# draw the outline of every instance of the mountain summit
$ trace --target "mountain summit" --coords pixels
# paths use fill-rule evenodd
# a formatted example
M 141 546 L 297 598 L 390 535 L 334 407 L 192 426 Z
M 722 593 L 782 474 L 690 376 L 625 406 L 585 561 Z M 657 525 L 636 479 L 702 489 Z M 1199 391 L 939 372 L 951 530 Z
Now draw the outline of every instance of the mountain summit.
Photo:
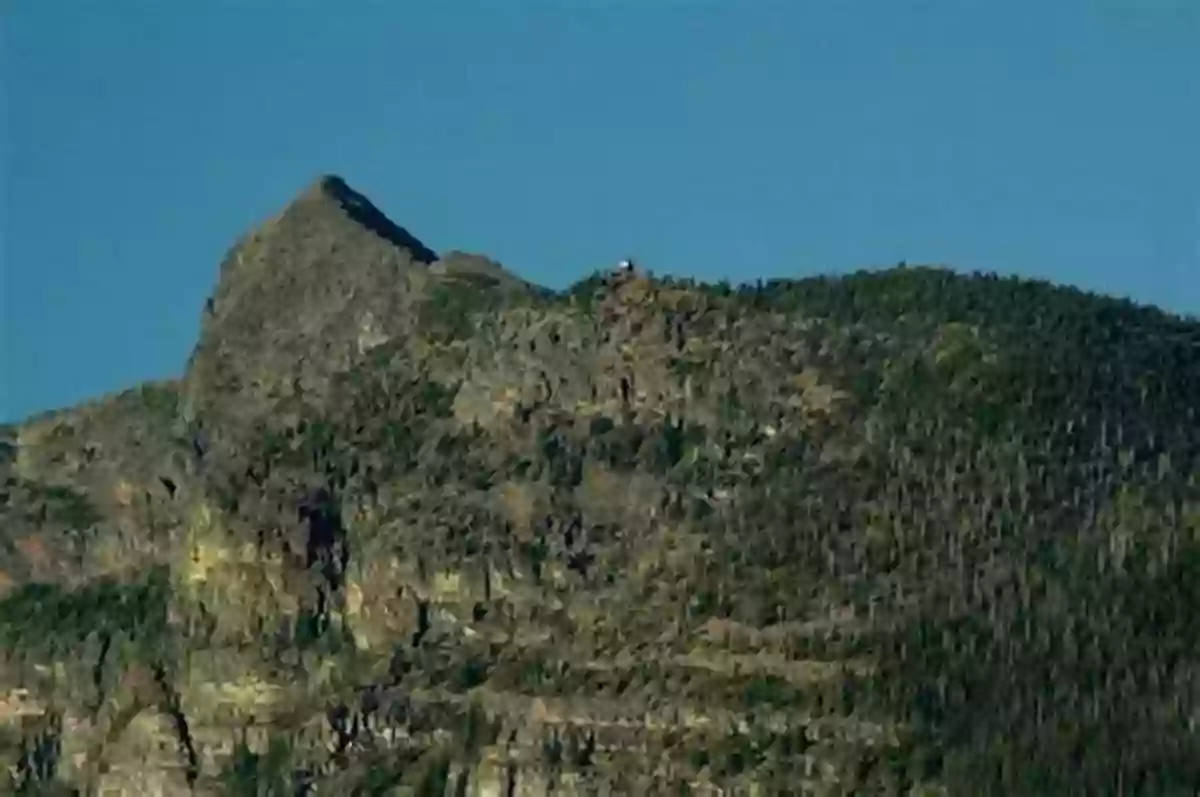
M 361 226 L 397 247 L 408 251 L 413 259 L 419 262 L 432 263 L 437 259 L 437 255 L 407 231 L 390 220 L 364 196 L 351 188 L 340 176 L 327 175 L 320 178 L 308 192 L 298 201 L 321 202 L 328 199 L 336 203 L 347 216 Z
M 413 302 L 428 279 L 428 267 L 438 256 L 335 175 L 317 179 L 278 215 L 241 240 L 230 252 L 221 266 L 219 283 L 206 308 L 200 340 L 190 361 L 184 389 L 189 405 L 205 404 L 224 419 L 218 426 L 243 425 L 271 409 L 276 399 L 303 391 L 320 396 L 330 375 L 355 360 L 362 335 L 389 338 L 411 332 Z
M 1045 283 L 919 267 L 730 287 L 623 271 L 596 274 L 559 294 L 527 283 L 484 256 L 454 251 L 439 257 L 337 178 L 324 177 L 229 251 L 183 380 L 152 383 L 3 429 L 0 433 L 0 787 L 17 793 L 374 794 L 1191 794 L 1200 790 L 1200 497 L 1200 322 Z

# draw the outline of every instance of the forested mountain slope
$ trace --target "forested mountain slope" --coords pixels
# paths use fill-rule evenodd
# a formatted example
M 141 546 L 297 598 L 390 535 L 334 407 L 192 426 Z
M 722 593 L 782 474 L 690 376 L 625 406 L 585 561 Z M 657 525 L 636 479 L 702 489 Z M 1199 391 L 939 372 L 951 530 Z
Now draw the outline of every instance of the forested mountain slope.
M 185 376 L 31 419 L 0 434 L 0 774 L 22 793 L 375 794 L 1195 794 L 1200 774 L 1200 322 L 1047 284 L 919 267 L 731 288 L 627 273 L 599 274 L 560 294 L 527 284 L 488 259 L 456 252 L 440 258 L 337 178 L 323 178 L 229 252 Z

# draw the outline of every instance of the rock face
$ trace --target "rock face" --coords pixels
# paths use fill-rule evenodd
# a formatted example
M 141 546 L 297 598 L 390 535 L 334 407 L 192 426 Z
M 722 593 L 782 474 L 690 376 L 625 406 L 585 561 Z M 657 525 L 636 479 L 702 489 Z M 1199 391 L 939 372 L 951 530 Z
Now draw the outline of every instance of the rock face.
M 309 394 L 318 399 L 326 394 L 330 376 L 347 368 L 362 352 L 361 337 L 373 340 L 412 334 L 414 298 L 428 279 L 428 268 L 438 256 L 410 234 L 390 221 L 364 197 L 352 190 L 338 176 L 320 178 L 277 216 L 238 243 L 221 266 L 221 280 L 204 313 L 200 341 L 190 361 L 184 387 L 186 410 L 193 413 L 201 405 L 214 417 L 216 434 L 246 427 L 281 398 Z
M 454 252 L 440 258 L 336 178 L 322 178 L 228 255 L 186 375 L 0 429 L 0 790 L 48 794 L 973 794 L 1194 793 L 1200 781 L 1200 622 L 1200 323 L 1045 284 L 916 268 L 732 288 L 626 273 L 598 274 L 559 294 L 526 283 L 485 257 Z

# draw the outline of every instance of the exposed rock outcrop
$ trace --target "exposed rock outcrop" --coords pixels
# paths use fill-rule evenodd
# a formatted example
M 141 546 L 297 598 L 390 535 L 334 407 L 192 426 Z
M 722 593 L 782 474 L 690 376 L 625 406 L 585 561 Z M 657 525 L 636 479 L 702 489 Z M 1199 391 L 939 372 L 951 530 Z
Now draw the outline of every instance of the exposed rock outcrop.
M 436 255 L 336 178 L 323 178 L 229 253 L 184 379 L 146 385 L 0 431 L 0 790 L 34 793 L 359 794 L 941 794 L 1194 793 L 1200 781 L 1200 629 L 1194 607 L 1200 603 L 1200 322 L 1044 284 L 915 268 L 733 288 L 651 277 L 635 269 L 592 277 L 559 294 L 528 284 L 482 255 Z

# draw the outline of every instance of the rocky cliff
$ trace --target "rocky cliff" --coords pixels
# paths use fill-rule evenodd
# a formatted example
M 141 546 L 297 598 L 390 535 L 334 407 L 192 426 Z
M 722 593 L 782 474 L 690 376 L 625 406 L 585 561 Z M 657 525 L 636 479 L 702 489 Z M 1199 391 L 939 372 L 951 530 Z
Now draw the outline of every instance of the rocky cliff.
M 323 178 L 229 252 L 185 376 L 30 419 L 0 434 L 0 788 L 39 794 L 1037 794 L 1196 793 L 1200 777 L 1200 322 L 1048 284 L 919 268 L 732 287 L 628 273 L 598 274 L 559 294 L 524 282 L 487 258 L 455 252 L 440 257 L 337 178 Z

